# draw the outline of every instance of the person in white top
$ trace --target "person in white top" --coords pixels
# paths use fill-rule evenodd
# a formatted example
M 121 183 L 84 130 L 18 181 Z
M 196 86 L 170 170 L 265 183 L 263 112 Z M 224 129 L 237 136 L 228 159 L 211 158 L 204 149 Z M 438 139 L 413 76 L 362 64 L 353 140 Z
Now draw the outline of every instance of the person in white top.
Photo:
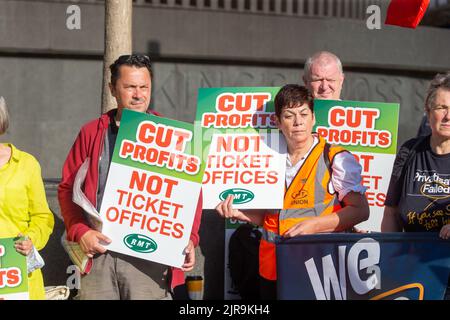
M 332 165 L 332 176 L 328 186 L 329 189 L 332 193 L 337 192 L 339 201 L 342 201 L 345 196 L 351 191 L 362 192 L 367 189 L 361 185 L 361 167 L 350 152 L 342 152 L 335 155 Z M 293 163 L 290 158 L 289 154 L 287 155 L 286 164 L 286 174 L 285 178 L 286 182 L 286 187 L 288 188 L 299 170 L 313 148 L 319 143 L 319 139 L 316 134 L 312 134 L 313 138 L 313 143 L 305 155 L 299 159 L 297 163 Z
M 276 122 L 287 143 L 288 151 L 286 177 L 286 190 L 283 210 L 272 212 L 265 210 L 242 210 L 234 209 L 232 205 L 234 199 L 232 195 L 217 205 L 216 209 L 221 217 L 244 221 L 263 226 L 263 236 L 261 241 L 259 257 L 260 257 L 261 295 L 263 299 L 276 299 L 275 236 L 280 235 L 287 238 L 310 234 L 344 231 L 369 218 L 369 208 L 365 193 L 366 188 L 361 185 L 361 167 L 352 154 L 337 146 L 329 146 L 329 153 L 325 154 L 327 146 L 323 138 L 312 132 L 315 122 L 313 97 L 308 91 L 306 87 L 290 84 L 282 87 L 275 98 L 275 106 Z M 330 159 L 331 167 L 330 171 L 326 170 L 326 157 Z M 303 195 L 304 202 L 296 201 L 297 195 Z
M 313 104 L 312 99 L 308 103 L 304 103 L 290 107 L 283 106 L 277 116 L 277 123 L 285 138 L 288 146 L 287 164 L 286 173 L 286 187 L 288 188 L 304 162 L 312 150 L 319 142 L 319 138 L 316 134 L 312 133 L 312 129 L 315 123 L 315 119 L 313 111 Z M 348 224 L 350 227 L 367 219 L 369 214 L 369 209 L 367 200 L 364 196 L 366 188 L 361 185 L 361 166 L 350 152 L 340 152 L 335 155 L 332 164 L 332 175 L 328 186 L 330 193 L 337 193 L 339 201 L 344 203 L 350 199 L 350 204 L 354 202 L 355 212 L 355 218 Z M 232 194 L 228 198 L 218 204 L 216 208 L 220 215 L 226 218 L 232 218 L 253 223 L 257 225 L 262 225 L 264 216 L 260 214 L 262 210 L 242 210 L 232 209 Z M 302 234 L 306 234 L 335 231 L 339 219 L 334 215 L 334 223 L 324 223 L 324 226 L 315 225 L 313 229 L 311 226 L 297 230 L 294 228 L 284 236 L 291 237 Z M 294 85 L 286 85 L 279 91 L 290 90 L 308 92 L 305 87 Z M 310 225 L 306 220 L 299 225 Z M 326 220 L 331 220 L 328 216 Z M 347 195 L 349 199 L 345 199 Z

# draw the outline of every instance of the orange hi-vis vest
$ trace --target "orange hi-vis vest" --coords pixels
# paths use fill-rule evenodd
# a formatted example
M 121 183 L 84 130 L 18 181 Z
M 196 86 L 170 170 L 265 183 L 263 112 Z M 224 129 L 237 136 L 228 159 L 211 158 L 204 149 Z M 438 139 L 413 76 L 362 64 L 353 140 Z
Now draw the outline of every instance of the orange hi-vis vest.
M 302 165 L 289 187 L 285 192 L 283 210 L 275 212 L 267 212 L 264 219 L 263 229 L 259 252 L 259 272 L 262 277 L 269 280 L 276 280 L 276 254 L 275 239 L 278 235 L 282 235 L 293 226 L 303 220 L 313 217 L 327 215 L 337 211 L 341 208 L 337 194 L 333 191 L 331 192 L 328 187 L 331 178 L 329 169 L 323 155 L 326 142 L 323 138 L 319 137 L 319 143 L 315 146 Z M 343 148 L 336 146 L 330 146 L 328 156 L 331 164 L 337 153 L 345 151 Z

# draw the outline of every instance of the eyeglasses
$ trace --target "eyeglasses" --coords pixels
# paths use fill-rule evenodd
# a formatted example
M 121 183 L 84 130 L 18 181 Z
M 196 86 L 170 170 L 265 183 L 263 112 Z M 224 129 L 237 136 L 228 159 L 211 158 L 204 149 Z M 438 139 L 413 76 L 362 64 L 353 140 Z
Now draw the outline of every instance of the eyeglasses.
M 431 108 L 431 110 L 439 114 L 443 115 L 448 113 L 449 111 L 450 106 L 449 108 L 449 106 L 441 105 L 437 105 L 439 106 L 435 106 Z

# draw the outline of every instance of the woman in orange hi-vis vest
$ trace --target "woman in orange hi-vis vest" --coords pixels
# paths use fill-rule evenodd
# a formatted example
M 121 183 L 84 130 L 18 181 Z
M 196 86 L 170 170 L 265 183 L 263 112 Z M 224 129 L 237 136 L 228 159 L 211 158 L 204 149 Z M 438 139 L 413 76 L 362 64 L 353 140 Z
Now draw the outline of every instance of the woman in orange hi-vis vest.
M 366 189 L 361 184 L 361 167 L 352 154 L 340 147 L 327 144 L 324 139 L 312 132 L 315 122 L 315 118 L 313 110 L 313 98 L 306 88 L 302 86 L 290 84 L 281 88 L 275 99 L 275 109 L 277 124 L 286 140 L 288 148 L 288 154 L 286 162 L 286 183 L 283 210 L 272 212 L 265 210 L 238 210 L 232 208 L 233 196 L 229 196 L 215 208 L 223 218 L 231 218 L 263 226 L 263 232 L 259 252 L 259 271 L 261 278 L 261 298 L 266 299 L 276 299 L 276 268 L 275 237 L 279 235 L 286 237 L 294 237 L 307 234 L 344 231 L 369 218 L 369 208 L 368 203 L 364 195 Z

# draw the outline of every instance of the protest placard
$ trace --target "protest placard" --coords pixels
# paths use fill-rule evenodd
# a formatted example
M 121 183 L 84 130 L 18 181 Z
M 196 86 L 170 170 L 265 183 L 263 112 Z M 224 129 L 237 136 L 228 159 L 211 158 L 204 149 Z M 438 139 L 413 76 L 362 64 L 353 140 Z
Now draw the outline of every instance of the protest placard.
M 279 209 L 283 207 L 286 158 L 286 143 L 276 126 L 273 100 L 278 92 L 280 87 L 241 87 L 237 88 L 199 88 L 196 120 L 197 128 L 201 129 L 201 133 L 203 148 L 210 152 L 203 152 L 206 165 L 203 183 L 203 205 L 205 209 L 213 209 L 231 193 L 234 197 L 233 206 L 237 208 L 254 208 Z M 236 221 L 227 220 L 225 234 L 224 299 L 238 299 L 239 295 L 232 287 L 228 265 L 229 257 L 229 240 L 238 225 Z
M 316 125 L 314 129 L 318 134 L 326 139 L 328 143 L 342 146 L 356 156 L 362 167 L 362 184 L 368 188 L 366 194 L 370 207 L 370 218 L 357 226 L 361 228 L 374 231 L 380 230 L 384 207 L 384 203 L 397 150 L 397 143 L 399 108 L 399 103 L 387 103 L 331 100 L 315 100 L 314 105 L 316 120 Z
M 196 121 L 197 125 L 202 131 L 203 148 L 210 151 L 203 154 L 206 160 L 206 167 L 203 181 L 204 209 L 213 209 L 231 193 L 234 197 L 234 207 L 244 209 L 264 208 L 269 209 L 281 209 L 283 204 L 286 145 L 276 127 L 273 100 L 279 88 L 271 87 L 252 88 L 247 86 L 238 88 L 203 88 L 199 89 Z
M 201 188 L 201 183 L 204 167 L 200 154 L 196 154 L 193 145 L 193 125 L 142 113 L 124 110 L 105 189 L 100 215 L 103 221 L 103 233 L 112 239 L 112 243 L 106 247 L 110 250 L 180 268 L 185 258 L 183 252 L 188 243 Z
M 26 257 L 16 251 L 14 245 L 16 238 L 0 238 L 0 300 L 29 300 L 27 269 Z

